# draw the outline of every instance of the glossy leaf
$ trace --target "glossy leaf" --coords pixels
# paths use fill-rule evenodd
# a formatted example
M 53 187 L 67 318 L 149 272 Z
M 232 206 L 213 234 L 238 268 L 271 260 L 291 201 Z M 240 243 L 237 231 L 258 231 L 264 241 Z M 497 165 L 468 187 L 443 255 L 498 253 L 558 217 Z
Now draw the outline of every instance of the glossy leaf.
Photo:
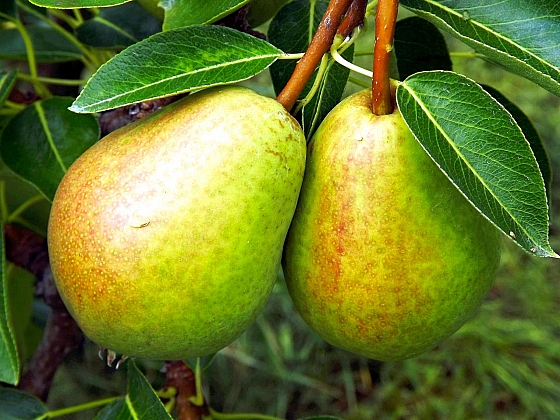
M 452 65 L 445 40 L 442 34 L 435 25 L 423 19 L 416 17 L 410 17 L 397 22 L 395 30 L 394 48 L 400 80 L 403 80 L 409 76 L 417 72 L 435 70 L 452 70 Z
M 95 73 L 71 107 L 73 112 L 97 112 L 151 99 L 159 98 L 193 90 L 248 79 L 266 68 L 284 53 L 267 42 L 230 28 L 215 25 L 202 25 L 183 28 L 159 33 L 131 46 L 107 62 Z
M 173 420 L 163 405 L 146 379 L 138 369 L 132 360 L 127 361 L 128 372 L 127 381 L 127 396 L 123 398 L 118 399 L 98 413 L 94 420 L 134 420 L 139 419 L 162 420 Z
M 67 39 L 52 28 L 40 25 L 30 25 L 26 27 L 33 45 L 37 62 L 48 63 L 61 62 L 79 60 L 82 56 L 81 51 Z M 5 59 L 23 61 L 27 61 L 27 53 L 25 45 L 20 33 L 16 28 L 9 28 L 0 31 L 0 59 Z
M 268 32 L 268 40 L 274 45 L 286 53 L 301 53 L 305 52 L 326 10 L 328 3 L 326 0 L 319 0 L 311 3 L 309 0 L 295 0 L 282 8 L 271 21 Z M 271 66 L 270 72 L 275 92 L 278 94 L 286 84 L 294 70 L 296 65 L 296 60 L 279 60 Z M 313 79 L 308 82 L 307 91 L 308 91 L 312 83 Z M 303 93 L 300 98 L 305 96 Z
M 86 8 L 103 7 L 114 6 L 119 5 L 131 0 L 30 0 L 30 2 L 38 6 L 50 8 L 67 9 Z
M 401 4 L 462 40 L 466 44 L 512 71 L 538 84 L 556 95 L 560 96 L 560 22 L 560 3 L 556 0 L 486 0 L 483 4 L 478 0 L 402 0 Z
M 544 257 L 557 257 L 548 242 L 548 208 L 543 179 L 534 155 L 520 128 L 510 114 L 474 81 L 452 72 L 435 71 L 414 74 L 397 87 L 397 104 L 408 126 L 427 152 L 454 184 L 471 202 L 478 209 L 501 230 L 528 252 Z
M 31 420 L 45 418 L 45 414 L 47 413 L 47 408 L 39 399 L 26 393 L 12 389 L 0 388 L 0 412 L 3 420 Z
M 19 382 L 20 365 L 17 346 L 11 318 L 10 308 L 8 299 L 6 271 L 6 264 L 4 242 L 4 235 L 1 235 L 0 242 L 0 381 L 15 385 Z M 3 224 L 0 219 L 0 232 L 3 232 Z M 0 408 L 3 396 L 0 392 Z
M 14 69 L 8 72 L 4 72 L 0 71 L 0 109 L 9 96 L 12 89 L 15 83 L 16 78 L 18 71 Z
M 69 166 L 86 150 L 97 141 L 99 134 L 99 127 L 95 118 L 90 115 L 76 115 L 67 109 L 72 102 L 72 98 L 66 97 L 54 97 L 41 101 L 35 102 L 11 119 L 0 136 L 0 155 L 7 166 L 22 178 L 34 185 L 48 200 L 52 201 L 59 183 Z
M 86 21 L 75 29 L 76 36 L 82 43 L 91 46 L 101 48 L 124 48 L 152 35 L 161 31 L 161 22 L 144 9 L 138 2 L 130 2 L 119 6 L 101 9 L 100 13 L 93 18 Z
M 510 113 L 521 129 L 525 137 L 529 143 L 541 171 L 548 197 L 550 197 L 550 185 L 552 182 L 552 171 L 549 158 L 543 143 L 536 129 L 529 118 L 525 115 L 521 109 L 511 102 L 497 90 L 489 86 L 481 86 Z
M 215 0 L 211 1 L 205 0 L 161 0 L 160 5 L 165 11 L 165 16 L 163 26 L 164 31 L 194 25 L 207 24 L 212 23 L 230 14 L 249 2 L 249 0 Z

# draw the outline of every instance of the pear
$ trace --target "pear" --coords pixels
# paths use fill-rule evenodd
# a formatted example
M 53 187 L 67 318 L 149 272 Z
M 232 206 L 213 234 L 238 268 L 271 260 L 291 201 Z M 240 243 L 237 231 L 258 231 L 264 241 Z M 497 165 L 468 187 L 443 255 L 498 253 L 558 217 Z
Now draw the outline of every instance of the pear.
M 306 149 L 304 136 L 299 125 L 279 103 L 244 87 L 230 86 L 209 89 L 191 95 L 105 137 L 76 160 L 65 175 L 55 195 L 49 220 L 48 243 L 53 274 L 62 299 L 86 335 L 100 346 L 125 355 L 160 360 L 174 360 L 201 356 L 221 350 L 247 329 L 263 308 L 277 277 L 284 240 L 295 208 L 303 177 Z
M 286 241 L 283 262 L 286 283 L 295 306 L 305 321 L 328 342 L 343 349 L 378 360 L 393 361 L 414 357 L 436 346 L 471 318 L 487 294 L 494 280 L 500 259 L 500 232 L 472 206 L 428 156 L 409 130 L 397 108 L 391 115 L 377 116 L 371 112 L 371 92 L 367 90 L 352 95 L 337 105 L 323 121 L 309 144 L 306 172 L 298 205 Z

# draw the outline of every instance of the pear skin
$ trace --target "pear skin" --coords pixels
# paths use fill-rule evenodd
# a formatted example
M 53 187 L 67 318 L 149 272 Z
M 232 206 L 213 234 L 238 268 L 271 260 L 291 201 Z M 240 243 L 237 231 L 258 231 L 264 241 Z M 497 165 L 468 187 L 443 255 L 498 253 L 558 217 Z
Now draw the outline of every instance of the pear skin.
M 335 107 L 322 123 L 309 144 L 306 171 L 297 209 L 286 240 L 283 265 L 287 286 L 295 306 L 305 321 L 328 342 L 343 349 L 378 360 L 393 361 L 407 359 L 428 351 L 453 333 L 472 317 L 481 304 L 493 283 L 499 263 L 501 238 L 498 230 L 474 208 L 434 163 L 411 133 L 397 109 L 391 115 L 377 116 L 371 112 L 371 91 L 367 90 L 350 96 Z
M 48 244 L 53 273 L 63 301 L 87 336 L 102 347 L 130 356 L 162 360 L 186 359 L 217 352 L 243 333 L 262 310 L 276 280 L 284 241 L 297 201 L 304 172 L 306 148 L 304 136 L 299 125 L 280 104 L 246 88 L 229 86 L 213 88 L 191 95 L 108 135 L 83 154 L 69 169 L 57 190 L 49 219 Z

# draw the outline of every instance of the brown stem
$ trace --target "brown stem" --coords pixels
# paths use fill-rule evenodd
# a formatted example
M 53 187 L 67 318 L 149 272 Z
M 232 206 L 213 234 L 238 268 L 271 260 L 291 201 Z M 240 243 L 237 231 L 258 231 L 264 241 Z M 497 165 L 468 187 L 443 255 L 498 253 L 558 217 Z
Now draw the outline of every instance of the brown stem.
M 394 108 L 393 102 L 391 96 L 389 76 L 394 34 L 398 9 L 398 0 L 379 0 L 376 13 L 376 19 L 374 56 L 373 69 L 372 94 L 372 110 L 375 115 L 384 115 L 392 113 Z
M 64 306 L 54 282 L 50 267 L 46 240 L 35 233 L 12 224 L 4 225 L 4 233 L 6 253 L 6 258 L 13 263 L 33 273 L 36 278 L 36 296 L 41 297 L 51 309 L 51 314 L 44 330 L 42 339 L 35 353 L 27 364 L 25 371 L 18 386 L 19 389 L 34 395 L 44 401 L 47 399 L 54 375 L 57 369 L 67 355 L 78 347 L 83 342 L 83 334 Z
M 330 49 L 334 38 L 343 18 L 350 6 L 353 0 L 331 0 L 314 36 L 307 50 L 302 58 L 297 64 L 295 69 L 286 85 L 276 98 L 279 103 L 283 105 L 286 110 L 290 111 L 294 105 L 324 54 Z
M 182 361 L 166 361 L 165 364 L 166 379 L 165 388 L 173 387 L 177 390 L 176 399 L 177 420 L 200 420 L 209 415 L 209 411 L 205 402 L 202 406 L 197 406 L 188 399 L 196 395 L 196 385 L 194 372 Z
M 367 0 L 354 0 L 351 5 L 349 10 L 337 31 L 337 35 L 341 35 L 344 39 L 345 38 L 350 35 L 354 28 L 358 27 L 363 25 L 365 19 L 365 15 L 367 6 Z

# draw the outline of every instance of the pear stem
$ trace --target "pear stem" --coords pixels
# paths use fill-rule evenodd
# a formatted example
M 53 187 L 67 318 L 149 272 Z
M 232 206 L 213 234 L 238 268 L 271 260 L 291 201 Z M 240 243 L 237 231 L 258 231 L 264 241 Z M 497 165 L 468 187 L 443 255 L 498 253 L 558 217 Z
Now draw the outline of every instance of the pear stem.
M 320 61 L 323 55 L 328 52 L 335 36 L 344 16 L 348 10 L 353 0 L 331 0 L 314 36 L 307 50 L 302 58 L 296 65 L 295 69 L 286 85 L 279 94 L 276 99 L 287 111 L 291 110 Z
M 344 38 L 350 35 L 355 28 L 364 24 L 365 17 L 367 5 L 367 0 L 353 0 L 353 1 L 344 19 L 338 29 L 336 33 Z
M 372 97 L 372 112 L 377 115 L 385 115 L 393 112 L 394 106 L 391 94 L 389 73 L 390 75 L 390 62 L 392 54 L 394 34 L 398 10 L 398 0 L 379 0 L 376 15 L 375 40 L 373 64 Z

